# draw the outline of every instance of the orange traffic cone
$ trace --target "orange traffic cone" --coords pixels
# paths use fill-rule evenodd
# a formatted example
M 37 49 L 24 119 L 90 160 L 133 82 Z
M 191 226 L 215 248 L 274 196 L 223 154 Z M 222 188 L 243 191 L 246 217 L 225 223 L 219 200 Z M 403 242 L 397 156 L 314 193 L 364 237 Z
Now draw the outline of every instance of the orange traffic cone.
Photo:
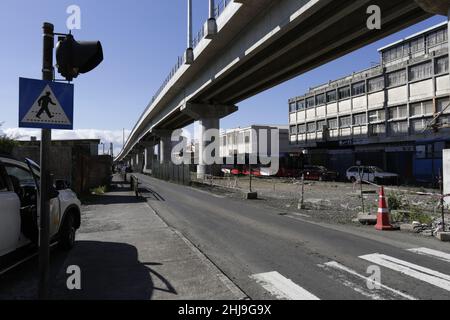
M 389 209 L 387 205 L 385 194 L 383 185 L 380 187 L 379 202 L 379 206 L 377 220 L 376 230 L 385 231 L 392 230 L 394 229 L 392 225 L 390 224 Z

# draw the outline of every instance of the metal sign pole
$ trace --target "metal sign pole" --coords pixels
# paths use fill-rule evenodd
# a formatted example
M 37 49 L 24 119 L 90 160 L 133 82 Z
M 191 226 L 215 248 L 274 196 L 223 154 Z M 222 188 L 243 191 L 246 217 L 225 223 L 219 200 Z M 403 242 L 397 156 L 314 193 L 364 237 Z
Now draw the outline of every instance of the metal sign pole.
M 44 300 L 48 299 L 49 295 L 49 271 L 50 249 L 50 208 L 49 189 L 51 185 L 51 177 L 49 171 L 50 150 L 51 142 L 51 129 L 42 129 L 40 157 L 41 174 L 40 181 L 40 193 L 39 210 L 40 214 L 39 235 L 39 299 Z M 53 60 L 54 38 L 54 26 L 49 23 L 44 23 L 43 28 L 43 60 L 42 79 L 48 81 L 53 81 Z

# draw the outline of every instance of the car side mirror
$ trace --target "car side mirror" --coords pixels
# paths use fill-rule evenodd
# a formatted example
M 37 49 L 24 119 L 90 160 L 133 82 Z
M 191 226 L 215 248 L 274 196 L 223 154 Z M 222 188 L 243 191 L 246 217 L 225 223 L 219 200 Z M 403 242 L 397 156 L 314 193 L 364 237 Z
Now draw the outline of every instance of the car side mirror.
M 68 181 L 62 180 L 56 180 L 55 185 L 56 190 L 65 190 L 70 188 L 70 183 Z
M 53 199 L 58 197 L 59 196 L 59 192 L 56 188 L 52 187 L 51 187 L 49 191 L 49 199 Z

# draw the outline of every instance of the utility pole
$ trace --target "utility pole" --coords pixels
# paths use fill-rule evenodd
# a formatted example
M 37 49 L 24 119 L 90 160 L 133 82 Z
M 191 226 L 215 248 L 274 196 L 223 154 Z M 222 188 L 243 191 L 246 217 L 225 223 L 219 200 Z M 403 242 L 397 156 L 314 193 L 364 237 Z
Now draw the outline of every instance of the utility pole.
M 49 171 L 51 144 L 51 129 L 42 129 L 41 138 L 40 163 L 41 170 L 40 185 L 39 214 L 40 218 L 39 227 L 39 282 L 38 289 L 39 299 L 44 300 L 48 299 L 49 290 L 50 234 L 50 202 L 49 191 L 52 181 Z M 49 23 L 44 23 L 43 28 L 43 56 L 42 79 L 48 81 L 53 81 L 53 60 L 54 38 L 54 26 Z
M 193 33 L 192 12 L 192 0 L 187 0 L 187 46 L 185 54 L 185 64 L 189 65 L 193 63 L 194 59 L 193 44 Z

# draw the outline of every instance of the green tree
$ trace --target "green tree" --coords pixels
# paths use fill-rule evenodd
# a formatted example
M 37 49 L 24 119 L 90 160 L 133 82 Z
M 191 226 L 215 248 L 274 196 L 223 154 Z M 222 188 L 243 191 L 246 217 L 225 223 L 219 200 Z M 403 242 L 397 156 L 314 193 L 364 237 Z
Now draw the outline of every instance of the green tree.
M 13 148 L 19 143 L 11 137 L 5 134 L 0 130 L 0 153 L 9 154 L 11 154 L 13 150 Z M 0 129 L 3 124 L 4 123 L 0 123 Z

